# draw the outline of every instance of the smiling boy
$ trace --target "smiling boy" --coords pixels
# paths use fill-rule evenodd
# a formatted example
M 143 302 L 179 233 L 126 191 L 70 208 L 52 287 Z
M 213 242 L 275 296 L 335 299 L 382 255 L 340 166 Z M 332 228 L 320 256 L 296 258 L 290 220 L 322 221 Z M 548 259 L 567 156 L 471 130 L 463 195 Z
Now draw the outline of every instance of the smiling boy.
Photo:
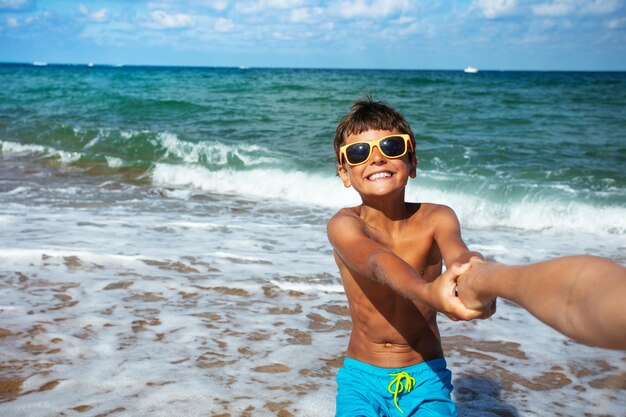
M 466 270 L 470 259 L 483 259 L 479 253 L 469 251 L 461 237 L 459 223 L 454 212 L 444 205 L 405 202 L 405 191 L 408 180 L 416 176 L 415 140 L 410 126 L 400 113 L 385 104 L 367 99 L 356 102 L 336 127 L 334 143 L 338 166 L 338 174 L 346 187 L 353 187 L 361 197 L 362 205 L 340 210 L 328 222 L 327 231 L 347 296 L 353 325 L 345 361 L 337 376 L 338 389 L 336 416 L 456 415 L 456 408 L 451 399 L 451 373 L 446 367 L 436 319 L 438 311 L 455 320 L 468 320 L 487 317 L 494 313 L 495 302 L 476 310 L 466 309 L 455 294 L 456 278 Z M 441 274 L 444 261 L 448 271 Z

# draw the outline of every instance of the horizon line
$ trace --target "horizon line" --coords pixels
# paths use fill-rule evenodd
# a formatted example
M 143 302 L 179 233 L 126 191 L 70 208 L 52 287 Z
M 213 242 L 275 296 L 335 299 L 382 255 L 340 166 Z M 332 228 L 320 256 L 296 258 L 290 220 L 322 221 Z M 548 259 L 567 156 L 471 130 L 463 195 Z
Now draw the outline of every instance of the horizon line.
M 453 67 L 455 68 L 376 68 L 354 67 L 298 67 L 276 66 L 222 65 L 195 65 L 185 64 L 181 65 L 173 64 L 138 64 L 79 62 L 58 62 L 36 61 L 0 61 L 0 65 L 15 65 L 39 67 L 54 66 L 70 66 L 91 68 L 96 67 L 116 68 L 135 67 L 170 68 L 211 69 L 239 69 L 243 70 L 254 69 L 321 70 L 371 71 L 446 71 L 455 72 L 459 71 L 463 72 L 465 68 Z M 626 72 L 626 69 L 498 69 L 488 68 L 484 69 L 473 67 L 478 69 L 478 73 L 483 72 L 612 72 L 617 73 L 622 72 Z

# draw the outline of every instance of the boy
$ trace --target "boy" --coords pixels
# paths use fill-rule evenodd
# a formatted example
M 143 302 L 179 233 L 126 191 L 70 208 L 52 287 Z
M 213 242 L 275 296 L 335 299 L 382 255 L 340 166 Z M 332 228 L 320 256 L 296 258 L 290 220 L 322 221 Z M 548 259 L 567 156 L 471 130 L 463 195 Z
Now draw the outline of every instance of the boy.
M 397 111 L 382 103 L 367 98 L 355 103 L 336 128 L 334 143 L 338 164 L 338 174 L 346 187 L 352 186 L 363 200 L 360 206 L 340 210 L 328 222 L 327 230 L 348 300 L 353 327 L 344 364 L 337 376 L 338 388 L 336 416 L 456 415 L 456 408 L 451 399 L 451 373 L 446 369 L 435 313 L 442 312 L 455 321 L 489 317 L 496 310 L 493 300 L 475 310 L 467 309 L 455 295 L 456 278 L 469 268 L 469 260 L 483 260 L 480 254 L 469 251 L 461 237 L 459 223 L 454 212 L 446 206 L 427 203 L 407 203 L 404 199 L 408 179 L 416 176 L 417 161 L 414 152 L 414 136 L 408 123 Z M 448 270 L 442 275 L 442 261 Z

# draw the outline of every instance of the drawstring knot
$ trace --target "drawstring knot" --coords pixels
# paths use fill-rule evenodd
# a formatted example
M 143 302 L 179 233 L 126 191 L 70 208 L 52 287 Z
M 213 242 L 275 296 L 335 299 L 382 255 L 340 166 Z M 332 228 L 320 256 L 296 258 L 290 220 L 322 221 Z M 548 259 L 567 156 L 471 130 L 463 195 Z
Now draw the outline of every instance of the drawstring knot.
M 404 412 L 401 409 L 398 404 L 398 394 L 404 392 L 409 393 L 413 388 L 416 382 L 415 378 L 411 377 L 407 372 L 400 372 L 398 373 L 390 373 L 389 376 L 395 378 L 388 384 L 388 392 L 394 395 L 394 403 L 397 409 L 402 413 Z

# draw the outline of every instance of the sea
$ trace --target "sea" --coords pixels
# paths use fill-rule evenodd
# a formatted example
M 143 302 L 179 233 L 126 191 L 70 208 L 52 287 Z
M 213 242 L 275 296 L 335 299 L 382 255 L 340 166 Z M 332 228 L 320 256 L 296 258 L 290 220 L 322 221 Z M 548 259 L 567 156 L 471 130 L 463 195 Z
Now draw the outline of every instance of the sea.
M 169 67 L 1 64 L 0 73 L 0 416 L 89 416 L 302 416 L 329 417 L 334 415 L 335 375 L 344 357 L 351 326 L 345 295 L 325 232 L 326 221 L 340 208 L 361 203 L 354 189 L 345 189 L 337 175 L 332 143 L 335 126 L 354 101 L 369 95 L 400 110 L 415 131 L 419 175 L 407 187 L 407 200 L 447 204 L 457 212 L 466 244 L 492 261 L 518 265 L 571 254 L 592 254 L 626 264 L 626 73 L 480 71 L 472 75 L 459 71 Z M 462 416 L 626 416 L 626 352 L 583 346 L 545 325 L 517 305 L 501 300 L 496 315 L 488 320 L 455 323 L 440 314 L 439 321 L 448 364 L 453 373 L 454 397 Z

